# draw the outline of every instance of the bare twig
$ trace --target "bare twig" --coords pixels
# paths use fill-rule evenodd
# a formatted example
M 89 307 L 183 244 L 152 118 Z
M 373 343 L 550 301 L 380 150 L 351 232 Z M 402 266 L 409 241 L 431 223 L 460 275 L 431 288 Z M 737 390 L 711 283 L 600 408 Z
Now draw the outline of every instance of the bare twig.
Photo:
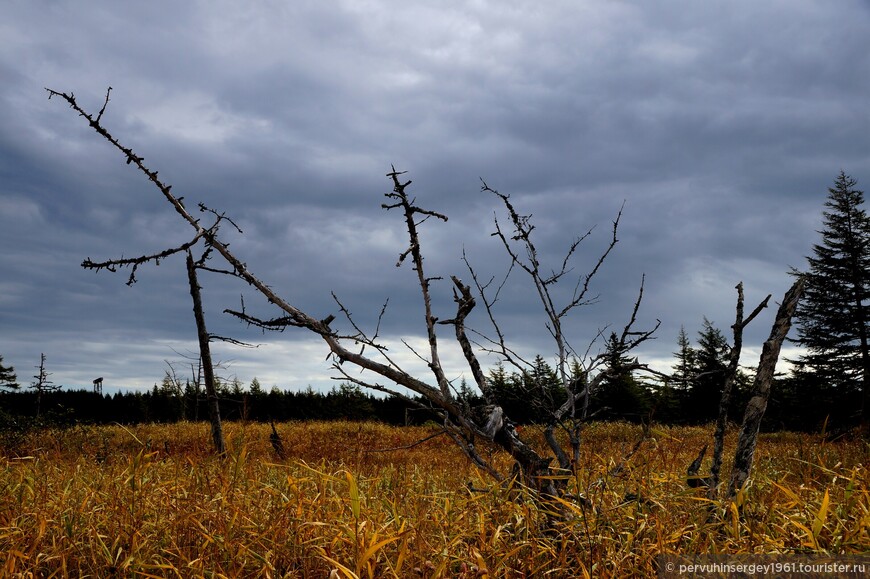
M 112 272 L 116 272 L 118 267 L 128 267 L 132 266 L 131 272 L 126 285 L 133 285 L 136 281 L 135 273 L 140 265 L 153 261 L 158 266 L 160 261 L 172 255 L 190 250 L 203 236 L 203 233 L 198 233 L 192 240 L 177 247 L 168 249 L 154 254 L 141 256 L 134 258 L 122 258 L 104 261 L 105 262 L 94 262 L 89 258 L 85 259 L 80 266 L 86 269 L 91 269 L 98 271 L 105 269 Z
M 362 452 L 369 453 L 376 453 L 391 452 L 401 450 L 407 450 L 415 447 L 437 437 L 447 434 L 448 430 L 442 429 L 435 433 L 412 443 L 407 445 L 377 449 L 367 449 Z

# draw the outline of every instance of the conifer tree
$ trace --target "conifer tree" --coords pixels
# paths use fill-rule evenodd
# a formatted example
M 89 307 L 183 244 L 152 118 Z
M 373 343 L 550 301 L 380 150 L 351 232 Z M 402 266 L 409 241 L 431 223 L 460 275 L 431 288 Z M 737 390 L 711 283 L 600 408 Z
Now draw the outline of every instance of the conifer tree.
M 0 355 L 0 387 L 12 389 L 18 389 L 19 385 L 17 382 L 17 377 L 12 366 L 4 366 L 2 363 L 3 359 Z
M 807 256 L 806 289 L 795 315 L 798 332 L 796 343 L 806 348 L 806 353 L 797 361 L 798 367 L 816 374 L 816 384 L 830 386 L 843 404 L 857 403 L 861 409 L 861 421 L 866 432 L 870 432 L 870 421 L 868 403 L 868 381 L 870 377 L 870 354 L 868 350 L 868 326 L 870 302 L 870 219 L 863 208 L 863 192 L 855 188 L 857 181 L 841 171 L 831 188 L 825 206 L 821 244 L 813 245 L 813 256 Z M 796 276 L 804 272 L 792 271 Z
M 678 337 L 678 344 L 679 350 L 674 353 L 676 360 L 673 370 L 672 377 L 675 387 L 684 392 L 688 389 L 695 372 L 696 359 L 697 353 L 692 346 L 685 328 L 681 325 Z
M 724 334 L 705 317 L 703 321 L 703 328 L 698 334 L 698 345 L 695 354 L 692 382 L 688 394 L 688 409 L 693 420 L 705 422 L 715 419 L 726 377 L 730 348 Z
M 613 332 L 608 340 L 606 353 L 607 359 L 608 377 L 603 380 L 600 386 L 592 396 L 597 410 L 601 412 L 600 419 L 625 419 L 635 421 L 639 421 L 646 416 L 650 408 L 649 395 L 635 377 L 632 370 L 633 359 L 625 355 L 620 347 L 619 337 Z

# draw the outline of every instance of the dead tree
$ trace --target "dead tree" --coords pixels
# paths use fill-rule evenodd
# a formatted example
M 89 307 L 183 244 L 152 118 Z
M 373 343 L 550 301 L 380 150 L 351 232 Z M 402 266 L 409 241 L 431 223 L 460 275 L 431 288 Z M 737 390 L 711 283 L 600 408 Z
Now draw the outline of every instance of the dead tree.
M 196 271 L 208 256 L 206 251 L 199 262 L 194 262 L 190 249 L 204 237 L 198 233 L 191 241 L 175 248 L 171 248 L 152 255 L 95 262 L 88 258 L 81 263 L 83 268 L 99 271 L 103 269 L 114 272 L 123 267 L 130 267 L 131 271 L 126 285 L 132 286 L 136 281 L 136 271 L 140 265 L 150 262 L 157 264 L 162 260 L 177 253 L 185 252 L 187 257 L 187 273 L 198 337 L 199 351 L 208 402 L 209 417 L 214 447 L 219 456 L 223 456 L 226 450 L 222 429 L 217 392 L 209 343 L 214 338 L 206 330 L 199 286 Z M 216 230 L 221 220 L 220 216 L 211 229 Z
M 543 405 L 548 418 L 543 435 L 561 471 L 572 472 L 579 462 L 581 428 L 588 416 L 589 397 L 614 371 L 606 365 L 607 355 L 621 357 L 652 337 L 661 323 L 658 319 L 652 329 L 640 331 L 634 329 L 643 294 L 645 276 L 641 277 L 638 295 L 628 321 L 619 334 L 614 333 L 610 351 L 590 356 L 591 343 L 584 353 L 577 352 L 564 331 L 564 321 L 577 309 L 594 303 L 599 297 L 591 294 L 591 282 L 618 242 L 617 234 L 622 212 L 621 208 L 612 224 L 610 241 L 587 273 L 576 278 L 573 291 L 566 303 L 558 303 L 552 290 L 572 271 L 571 262 L 580 245 L 593 233 L 591 229 L 570 243 L 558 270 L 545 271 L 533 238 L 534 227 L 529 216 L 519 214 L 508 197 L 482 182 L 482 190 L 499 198 L 508 214 L 511 231 L 506 232 L 496 218 L 494 236 L 500 240 L 512 263 L 508 275 L 518 268 L 533 285 L 546 319 L 546 327 L 553 341 L 557 363 L 556 371 L 564 396 L 564 402 L 557 404 L 536 392 L 530 392 L 530 399 Z M 484 337 L 489 345 L 484 349 L 496 354 L 523 374 L 532 367 L 532 363 L 524 359 L 511 349 L 499 324 L 494 309 L 501 288 L 507 280 L 507 275 L 495 292 L 488 292 L 489 283 L 482 285 L 467 258 L 466 262 L 495 333 L 492 339 Z M 560 428 L 567 434 L 571 447 L 570 457 L 558 440 L 554 432 Z M 636 359 L 621 371 L 651 370 Z M 570 363 L 581 361 L 582 370 L 579 377 L 569 370 Z M 596 339 L 602 336 L 600 329 L 596 334 Z
M 727 422 L 728 409 L 730 405 L 732 391 L 739 372 L 739 362 L 742 349 L 743 335 L 743 330 L 767 305 L 771 297 L 770 293 L 745 320 L 743 317 L 744 313 L 744 300 L 743 285 L 742 281 L 737 284 L 736 288 L 738 295 L 735 322 L 732 326 L 733 336 L 733 345 L 729 354 L 729 361 L 718 413 L 714 436 L 714 447 L 709 484 L 709 496 L 712 500 L 717 496 Z
M 791 321 L 804 289 L 805 281 L 801 276 L 785 294 L 778 310 L 768 339 L 764 342 L 760 359 L 753 386 L 753 394 L 746 407 L 734 459 L 729 485 L 729 496 L 734 497 L 743 486 L 750 474 L 760 426 L 767 404 L 781 347 L 791 326 Z
M 186 259 L 186 263 L 190 292 L 192 298 L 194 315 L 197 329 L 199 348 L 208 403 L 208 410 L 213 443 L 216 451 L 222 457 L 226 452 L 219 406 L 210 347 L 211 337 L 206 328 L 201 299 L 201 289 L 199 285 L 196 270 L 196 266 L 192 254 L 188 249 Z
M 207 258 L 208 252 L 204 253 L 200 261 L 195 262 L 190 249 L 202 238 L 198 234 L 191 242 L 154 254 L 135 258 L 110 260 L 102 262 L 92 262 L 89 257 L 81 265 L 86 269 L 116 271 L 120 267 L 131 267 L 131 272 L 126 285 L 133 285 L 136 280 L 135 274 L 138 266 L 152 261 L 159 264 L 160 260 L 182 251 L 186 253 L 186 268 L 198 337 L 199 355 L 208 403 L 209 418 L 214 448 L 219 456 L 225 455 L 226 449 L 222 429 L 214 371 L 210 348 L 210 343 L 215 337 L 207 333 L 201 298 L 201 288 L 198 282 L 197 269 L 204 266 L 204 262 Z M 216 229 L 220 219 L 211 227 Z M 103 379 L 99 379 L 100 386 Z
M 750 472 L 761 421 L 765 411 L 782 343 L 789 331 L 793 314 L 802 293 L 804 283 L 802 277 L 787 291 L 777 313 L 769 338 L 764 344 L 753 386 L 753 395 L 746 407 L 729 483 L 728 497 L 733 497 L 746 481 Z M 714 450 L 710 476 L 698 475 L 707 448 L 705 444 L 687 470 L 687 483 L 689 487 L 706 487 L 708 498 L 714 500 L 718 498 L 721 467 L 728 408 L 732 389 L 738 372 L 743 330 L 767 305 L 771 296 L 767 296 L 744 321 L 743 316 L 744 296 L 742 282 L 736 286 L 738 293 L 735 322 L 733 326 L 734 344 L 729 355 L 729 364 L 720 404 L 714 436 Z
M 456 308 L 452 318 L 440 320 L 432 307 L 432 285 L 443 278 L 427 276 L 418 228 L 429 219 L 447 221 L 447 216 L 421 207 L 407 194 L 410 183 L 399 178 L 404 174 L 394 169 L 387 175 L 393 185 L 382 208 L 401 212 L 410 244 L 400 255 L 397 266 L 409 261 L 417 279 L 429 352 L 412 351 L 428 365 L 435 383 L 430 383 L 400 367 L 386 346 L 378 341 L 379 322 L 371 336 L 358 327 L 347 308 L 332 294 L 350 330 L 344 333 L 332 327 L 335 315 L 319 319 L 292 305 L 248 269 L 220 238 L 217 226 L 206 228 L 187 209 L 183 203 L 133 149 L 123 146 L 100 122 L 108 101 L 108 92 L 102 108 L 95 117 L 80 107 L 73 95 L 47 89 L 50 97 L 61 97 L 101 135 L 121 152 L 126 161 L 144 174 L 195 232 L 192 242 L 174 251 L 187 250 L 199 240 L 229 264 L 222 272 L 244 281 L 281 312 L 278 317 L 265 318 L 247 313 L 243 301 L 241 310 L 224 310 L 240 319 L 263 329 L 282 330 L 293 326 L 313 332 L 325 342 L 340 379 L 409 400 L 416 400 L 396 387 L 403 387 L 421 399 L 423 404 L 442 418 L 443 429 L 476 465 L 499 481 L 518 474 L 523 483 L 545 495 L 561 495 L 565 484 L 558 482 L 550 464 L 555 457 L 561 469 L 575 468 L 579 450 L 579 425 L 585 417 L 589 392 L 607 377 L 602 356 L 590 356 L 581 380 L 571 380 L 566 367 L 571 356 L 578 355 L 564 334 L 563 321 L 572 310 L 595 301 L 589 294 L 590 283 L 615 244 L 618 219 L 614 222 L 612 241 L 587 275 L 579 277 L 571 301 L 558 307 L 550 290 L 572 270 L 568 262 L 588 233 L 571 244 L 558 273 L 544 274 L 532 240 L 530 218 L 518 215 L 506 195 L 501 195 L 484 184 L 484 190 L 499 196 L 509 214 L 514 233 L 506 234 L 496 222 L 496 236 L 501 239 L 515 266 L 525 270 L 533 282 L 547 317 L 547 326 L 555 342 L 561 378 L 568 400 L 551 410 L 552 416 L 547 438 L 553 456 L 543 455 L 521 437 L 509 417 L 498 407 L 466 327 L 466 320 L 477 304 L 472 288 L 456 276 L 450 276 Z M 441 362 L 438 327 L 452 326 L 455 341 L 459 344 L 472 377 L 489 405 L 482 417 L 471 412 L 455 394 Z M 497 353 L 512 364 L 521 366 L 525 362 L 511 349 L 495 318 L 494 307 L 498 295 L 487 296 L 487 284 L 481 284 L 469 265 L 473 282 L 482 299 L 496 335 L 483 350 Z M 629 320 L 619 338 L 620 354 L 628 353 L 652 336 L 654 330 L 640 331 L 633 330 L 643 291 L 643 285 Z M 491 444 L 510 454 L 517 467 L 510 473 L 500 472 L 480 450 L 481 444 Z M 572 458 L 560 447 L 552 432 L 563 425 L 571 435 Z M 350 374 L 348 364 L 365 372 Z M 631 369 L 646 368 L 635 360 Z M 529 260 L 521 259 L 517 243 Z
M 33 376 L 34 380 L 29 387 L 36 392 L 36 418 L 39 419 L 41 412 L 41 406 L 43 395 L 58 390 L 62 387 L 53 383 L 48 377 L 52 374 L 47 371 L 45 365 L 46 357 L 44 353 L 41 353 L 39 366 L 36 366 L 38 373 Z
M 209 411 L 213 441 L 216 452 L 223 457 L 225 449 L 209 346 L 209 342 L 215 336 L 210 336 L 206 330 L 196 272 L 197 268 L 204 267 L 210 252 L 207 241 L 217 233 L 222 222 L 231 220 L 201 205 L 199 211 L 213 214 L 215 219 L 209 228 L 205 228 L 198 225 L 196 233 L 191 240 L 177 247 L 166 249 L 156 253 L 132 258 L 124 258 L 95 262 L 88 258 L 81 263 L 82 267 L 96 271 L 105 270 L 116 272 L 119 268 L 130 267 L 130 274 L 126 284 L 131 287 L 136 281 L 136 274 L 139 266 L 148 263 L 160 264 L 161 260 L 183 252 L 187 254 L 187 271 L 197 329 L 206 390 L 209 401 Z M 77 106 L 73 95 L 64 95 L 48 90 L 50 96 L 62 96 L 83 116 L 88 119 L 91 126 L 118 147 L 118 143 L 99 125 L 110 99 L 111 87 L 106 92 L 103 106 L 96 117 L 89 116 Z M 193 262 L 191 248 L 203 241 L 207 247 L 199 261 Z M 132 151 L 125 149 L 128 164 L 135 160 L 138 167 L 142 168 L 142 159 L 133 155 Z M 184 210 L 183 199 L 172 197 L 173 205 Z M 157 179 L 157 173 L 149 174 L 152 180 Z M 165 194 L 169 194 L 168 186 Z

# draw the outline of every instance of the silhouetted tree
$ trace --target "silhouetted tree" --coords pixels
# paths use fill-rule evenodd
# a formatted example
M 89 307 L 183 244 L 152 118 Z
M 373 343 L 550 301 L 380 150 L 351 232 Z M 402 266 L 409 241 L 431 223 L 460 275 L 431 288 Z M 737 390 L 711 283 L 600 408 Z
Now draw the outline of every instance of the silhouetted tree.
M 689 390 L 691 381 L 695 373 L 696 363 L 696 352 L 692 345 L 684 326 L 681 326 L 678 336 L 678 351 L 674 353 L 676 361 L 670 379 L 675 388 L 685 394 Z
M 606 362 L 609 370 L 608 375 L 601 383 L 592 396 L 595 417 L 603 419 L 625 419 L 637 422 L 647 415 L 650 409 L 650 399 L 645 389 L 636 379 L 633 372 L 634 360 L 621 352 L 619 340 L 616 334 L 612 333 L 607 341 Z
M 43 352 L 40 357 L 40 364 L 36 367 L 38 371 L 34 376 L 34 380 L 29 387 L 36 393 L 36 418 L 40 417 L 42 402 L 45 394 L 59 390 L 61 386 L 54 384 L 48 377 L 52 374 L 47 371 L 45 365 L 46 357 Z
M 251 382 L 249 389 L 249 393 L 254 396 L 259 396 L 265 393 L 258 379 L 254 377 Z
M 0 356 L 0 387 L 15 390 L 19 388 L 20 386 L 17 381 L 17 377 L 12 366 L 4 366 L 2 363 L 4 357 Z
M 831 188 L 825 206 L 821 244 L 813 245 L 813 255 L 807 257 L 808 268 L 806 272 L 793 271 L 794 275 L 803 275 L 806 280 L 805 295 L 795 315 L 799 335 L 794 341 L 808 350 L 796 362 L 801 368 L 816 375 L 816 383 L 829 385 L 835 389 L 842 404 L 859 408 L 864 432 L 870 436 L 870 391 L 867 386 L 870 381 L 870 259 L 870 219 L 863 207 L 863 192 L 856 188 L 857 181 L 841 171 Z
M 703 327 L 698 336 L 698 347 L 694 350 L 690 384 L 687 394 L 687 413 L 694 422 L 707 422 L 713 420 L 716 416 L 727 374 L 729 352 L 730 348 L 724 334 L 706 318 L 703 319 Z

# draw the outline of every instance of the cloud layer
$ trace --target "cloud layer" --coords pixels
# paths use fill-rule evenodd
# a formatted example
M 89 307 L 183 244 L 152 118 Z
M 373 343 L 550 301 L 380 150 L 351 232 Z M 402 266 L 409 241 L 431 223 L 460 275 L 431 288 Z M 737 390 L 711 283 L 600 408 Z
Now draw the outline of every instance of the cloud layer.
M 733 318 L 736 282 L 743 280 L 750 305 L 788 289 L 788 267 L 801 267 L 816 238 L 827 188 L 841 168 L 862 182 L 870 177 L 870 71 L 869 10 L 864 2 L 546 2 L 260 2 L 243 6 L 233 2 L 63 3 L 36 0 L 4 6 L 0 33 L 0 353 L 25 382 L 44 351 L 55 382 L 80 386 L 103 374 L 107 385 L 147 387 L 160 380 L 164 362 L 196 348 L 182 259 L 142 269 L 135 287 L 125 287 L 126 275 L 84 271 L 80 261 L 150 253 L 186 241 L 190 234 L 152 187 L 60 101 L 47 101 L 43 87 L 75 93 L 82 105 L 98 111 L 108 85 L 114 90 L 103 120 L 111 132 L 137 151 L 185 199 L 228 212 L 244 231 L 232 246 L 254 271 L 293 303 L 319 317 L 338 311 L 332 291 L 370 328 L 387 297 L 390 301 L 381 331 L 398 349 L 422 336 L 422 314 L 410 269 L 393 267 L 407 243 L 399 216 L 380 209 L 391 164 L 408 171 L 420 204 L 450 216 L 448 224 L 426 223 L 424 240 L 430 276 L 468 275 L 461 260 L 463 249 L 484 277 L 505 275 L 507 258 L 491 235 L 498 200 L 480 192 L 480 178 L 507 195 L 535 221 L 538 247 L 554 269 L 575 237 L 595 227 L 576 258 L 576 274 L 583 275 L 608 241 L 610 222 L 624 205 L 617 249 L 595 282 L 598 303 L 577 313 L 569 328 L 578 347 L 608 325 L 624 325 L 643 274 L 647 275 L 641 325 L 663 321 L 657 338 L 642 354 L 666 367 L 681 324 L 693 335 L 705 315 L 726 332 Z M 212 276 L 203 282 L 212 332 L 263 344 L 253 351 L 218 346 L 219 358 L 236 361 L 225 373 L 283 387 L 328 386 L 332 372 L 318 341 L 299 332 L 261 336 L 221 314 L 245 293 L 250 307 L 270 313 L 246 288 Z M 554 352 L 529 283 L 516 275 L 498 310 L 520 351 L 550 355 Z M 747 329 L 748 346 L 756 349 L 769 330 L 772 310 Z M 452 314 L 450 289 L 436 284 L 442 318 Z M 450 358 L 455 377 L 462 373 L 458 354 Z M 404 349 L 409 365 L 420 362 Z

